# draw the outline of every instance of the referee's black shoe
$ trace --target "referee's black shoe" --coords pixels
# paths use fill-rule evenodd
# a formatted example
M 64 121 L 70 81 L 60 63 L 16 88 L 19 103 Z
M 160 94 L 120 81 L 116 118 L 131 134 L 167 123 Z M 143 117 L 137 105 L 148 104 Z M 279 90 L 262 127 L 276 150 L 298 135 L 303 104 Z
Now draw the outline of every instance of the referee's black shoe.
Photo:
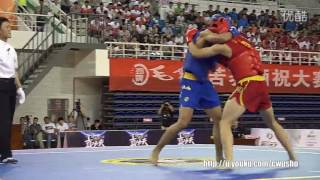
M 7 157 L 9 158 L 5 158 L 0 160 L 0 164 L 17 164 L 18 162 L 19 161 L 11 157 Z

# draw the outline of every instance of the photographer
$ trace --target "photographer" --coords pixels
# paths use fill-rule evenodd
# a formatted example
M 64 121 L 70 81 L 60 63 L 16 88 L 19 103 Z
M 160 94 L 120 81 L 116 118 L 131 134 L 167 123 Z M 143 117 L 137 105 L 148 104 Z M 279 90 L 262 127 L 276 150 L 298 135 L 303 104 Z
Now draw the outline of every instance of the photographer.
M 173 117 L 174 109 L 172 105 L 171 105 L 169 101 L 165 101 L 161 106 L 159 110 L 158 111 L 158 115 L 162 116 L 161 117 L 161 129 L 165 130 L 167 128 L 174 123 Z

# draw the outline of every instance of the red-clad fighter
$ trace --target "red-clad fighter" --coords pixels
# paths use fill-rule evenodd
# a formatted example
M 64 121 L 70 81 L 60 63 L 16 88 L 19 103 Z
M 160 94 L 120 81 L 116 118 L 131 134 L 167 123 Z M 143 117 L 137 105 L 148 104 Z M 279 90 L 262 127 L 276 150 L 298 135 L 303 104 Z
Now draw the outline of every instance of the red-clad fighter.
M 232 124 L 247 110 L 251 112 L 260 112 L 261 115 L 267 126 L 273 130 L 277 138 L 288 153 L 290 160 L 296 161 L 296 159 L 294 154 L 286 132 L 275 119 L 271 101 L 270 100 L 268 89 L 266 85 L 260 56 L 257 51 L 246 38 L 241 35 L 239 35 L 224 43 L 226 44 L 217 44 L 210 46 L 212 47 L 200 48 L 192 43 L 189 45 L 189 49 L 193 56 L 199 58 L 204 58 L 222 54 L 220 61 L 221 64 L 230 69 L 237 83 L 237 86 L 235 90 L 231 95 L 225 105 L 220 123 L 220 135 L 226 161 L 233 161 L 233 138 L 231 128 Z M 213 33 L 211 34 L 228 32 L 231 24 L 228 18 L 224 17 L 219 17 L 213 21 L 209 29 Z

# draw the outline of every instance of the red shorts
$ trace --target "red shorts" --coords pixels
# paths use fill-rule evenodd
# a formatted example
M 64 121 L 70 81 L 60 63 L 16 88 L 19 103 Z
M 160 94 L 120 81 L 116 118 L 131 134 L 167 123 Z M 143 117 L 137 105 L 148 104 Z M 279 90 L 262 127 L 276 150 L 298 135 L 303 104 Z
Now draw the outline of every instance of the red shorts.
M 248 80 L 240 83 L 238 83 L 236 90 L 233 92 L 229 99 L 231 99 L 235 97 L 237 101 L 241 106 L 245 106 L 248 110 L 250 112 L 257 112 L 260 110 L 265 110 L 271 107 L 272 105 L 269 95 L 268 89 L 266 84 L 265 81 Z

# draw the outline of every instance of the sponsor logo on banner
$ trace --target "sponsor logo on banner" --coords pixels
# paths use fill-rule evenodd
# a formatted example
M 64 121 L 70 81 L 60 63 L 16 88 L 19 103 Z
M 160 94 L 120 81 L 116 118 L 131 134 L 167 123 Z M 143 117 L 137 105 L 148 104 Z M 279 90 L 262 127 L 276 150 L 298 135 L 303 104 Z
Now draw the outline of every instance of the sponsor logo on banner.
M 185 86 L 180 87 L 179 81 L 183 73 L 183 62 L 179 61 L 173 61 L 155 60 L 151 61 L 142 59 L 120 58 L 112 58 L 110 61 L 110 90 L 142 91 L 165 92 L 177 92 L 182 89 L 190 91 L 191 87 Z M 268 88 L 271 93 L 292 93 L 315 94 L 320 94 L 320 71 L 318 67 L 312 66 L 282 65 L 274 64 L 263 64 L 264 74 Z M 236 86 L 236 82 L 229 70 L 220 65 L 217 65 L 216 71 L 209 74 L 209 80 L 219 92 L 232 92 Z
M 259 138 L 258 145 L 261 146 L 282 147 L 281 146 L 272 130 L 268 129 L 260 128 L 252 128 L 251 131 L 251 135 Z
M 194 139 L 194 133 L 195 129 L 188 129 L 184 130 L 180 132 L 179 132 L 177 140 L 178 141 L 178 145 L 194 144 L 195 144 Z
M 130 137 L 129 142 L 130 142 L 130 146 L 148 146 L 148 141 L 147 143 L 148 139 L 147 140 L 148 136 L 148 130 L 137 130 L 135 131 L 126 131 Z
M 84 141 L 86 145 L 86 147 L 102 147 L 106 146 L 104 145 L 105 141 L 104 143 L 105 136 L 103 135 L 107 132 L 105 131 L 81 131 L 81 134 L 85 136 L 86 138 L 86 140 Z
M 289 139 L 293 145 L 293 146 L 303 148 L 320 148 L 320 130 L 312 129 L 286 129 L 287 133 L 288 133 Z M 260 138 L 259 139 L 258 145 L 263 146 L 265 146 L 282 147 L 280 143 L 276 138 L 272 130 L 264 128 L 252 128 L 251 131 L 251 135 L 253 135 Z
M 304 130 L 304 133 L 303 133 L 305 137 L 304 136 L 303 142 L 305 147 L 319 147 L 319 138 L 318 140 L 319 133 L 320 131 L 318 130 Z

